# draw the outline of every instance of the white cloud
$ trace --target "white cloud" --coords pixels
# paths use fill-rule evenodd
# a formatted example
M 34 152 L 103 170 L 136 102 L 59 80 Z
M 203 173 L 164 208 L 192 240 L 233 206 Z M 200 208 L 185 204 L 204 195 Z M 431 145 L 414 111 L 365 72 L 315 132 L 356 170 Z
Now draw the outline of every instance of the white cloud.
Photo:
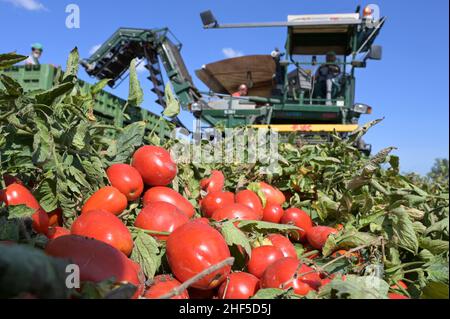
M 96 45 L 95 45 L 89 50 L 89 54 L 91 54 L 91 55 L 95 53 L 101 46 L 102 45 L 98 44 Z
M 232 48 L 224 48 L 223 47 L 222 52 L 226 58 L 230 58 L 239 57 L 244 55 L 242 51 L 239 51 Z
M 35 11 L 46 10 L 46 8 L 42 3 L 37 0 L 4 0 L 2 1 L 10 3 L 18 7 L 23 8 L 23 9 L 31 11 Z

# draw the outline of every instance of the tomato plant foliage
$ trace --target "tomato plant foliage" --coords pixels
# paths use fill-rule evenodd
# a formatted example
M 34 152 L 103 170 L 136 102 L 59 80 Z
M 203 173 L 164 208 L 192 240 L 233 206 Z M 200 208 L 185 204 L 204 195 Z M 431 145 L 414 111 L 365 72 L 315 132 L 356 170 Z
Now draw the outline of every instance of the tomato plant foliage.
M 429 178 L 419 178 L 413 174 L 401 174 L 400 159 L 391 153 L 396 149 L 390 146 L 369 158 L 355 148 L 354 143 L 372 127 L 381 121 L 377 120 L 362 127 L 345 139 L 333 134 L 331 143 L 316 145 L 300 145 L 293 136 L 286 142 L 279 145 L 278 166 L 268 174 L 260 174 L 267 163 L 240 164 L 232 162 L 215 164 L 184 162 L 178 163 L 178 173 L 171 186 L 191 203 L 200 217 L 199 199 L 204 195 L 200 188 L 200 181 L 208 177 L 213 170 L 219 170 L 226 177 L 224 191 L 236 192 L 249 189 L 257 193 L 265 206 L 266 198 L 257 183 L 266 182 L 282 191 L 287 200 L 283 208 L 300 208 L 310 215 L 315 224 L 333 227 L 341 225 L 339 232 L 329 237 L 321 251 L 314 252 L 302 243 L 294 244 L 300 260 L 314 268 L 321 270 L 332 280 L 320 289 L 302 297 L 296 295 L 290 290 L 262 289 L 253 297 L 266 299 L 317 298 L 385 298 L 399 280 L 406 280 L 408 289 L 402 293 L 414 298 L 448 298 L 449 204 L 448 170 L 436 178 L 436 172 Z M 46 91 L 26 92 L 18 82 L 4 74 L 0 75 L 0 157 L 0 173 L 16 176 L 31 190 L 44 210 L 50 212 L 58 208 L 62 208 L 65 226 L 69 227 L 77 217 L 84 202 L 96 191 L 109 183 L 105 171 L 111 164 L 122 163 L 130 164 L 134 150 L 145 144 L 163 144 L 153 134 L 146 134 L 145 122 L 137 122 L 122 128 L 104 124 L 95 118 L 93 108 L 95 97 L 107 84 L 108 80 L 100 81 L 87 92 L 81 89 L 77 79 L 79 53 L 74 49 L 71 53 L 64 73 L 60 71 L 52 88 Z M 123 222 L 133 230 L 134 248 L 130 258 L 140 265 L 146 278 L 150 280 L 157 274 L 170 273 L 165 261 L 165 242 L 157 240 L 144 231 L 131 227 L 142 205 L 135 202 L 120 216 Z M 295 226 L 256 221 L 225 221 L 210 223 L 220 231 L 233 252 L 250 255 L 252 243 L 273 232 L 292 237 L 299 229 Z M 28 225 L 23 221 L 34 212 L 24 206 L 0 208 L 0 240 L 21 241 L 39 247 L 46 240 L 27 233 Z M 15 270 L 26 272 L 27 258 L 36 258 L 36 262 L 46 269 L 49 276 L 34 284 L 43 286 L 59 277 L 59 265 L 42 254 L 19 248 L 11 248 L 4 254 L 0 254 L 1 266 L 13 271 L 11 256 L 21 253 L 22 267 Z M 132 61 L 131 68 L 129 105 L 142 104 L 142 93 Z M 27 58 L 14 53 L 0 54 L 0 70 L 8 67 Z M 104 291 L 109 284 L 85 286 L 84 290 L 95 296 L 109 296 Z M 64 296 L 66 291 L 54 283 L 54 293 L 35 287 L 38 296 Z M 333 252 L 341 249 L 357 253 L 359 257 L 332 257 Z M 116 294 L 129 293 L 126 286 Z M 0 275 L 1 288 L 7 278 Z M 244 135 L 246 128 L 242 128 L 236 135 Z M 168 141 L 164 146 L 168 148 L 176 141 Z M 6 293 L 0 289 L 0 296 L 11 296 Z M 306 258 L 318 253 L 317 259 Z M 2 189 L 6 186 L 2 179 Z

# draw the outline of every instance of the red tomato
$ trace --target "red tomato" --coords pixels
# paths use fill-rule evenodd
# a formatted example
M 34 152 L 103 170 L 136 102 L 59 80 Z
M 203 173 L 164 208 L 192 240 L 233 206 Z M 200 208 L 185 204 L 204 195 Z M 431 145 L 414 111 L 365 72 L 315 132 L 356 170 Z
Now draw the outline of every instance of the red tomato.
M 389 299 L 410 299 L 409 297 L 399 294 L 395 293 L 389 293 L 388 296 Z
M 167 259 L 173 273 L 179 281 L 184 282 L 206 269 L 221 262 L 230 257 L 230 251 L 222 235 L 215 229 L 210 226 L 200 222 L 190 222 L 178 228 L 169 236 L 166 247 L 167 251 Z M 212 289 L 219 286 L 225 280 L 231 269 L 231 266 L 225 266 L 200 280 L 192 285 L 193 288 L 204 289 Z
M 244 205 L 240 204 L 232 204 L 224 207 L 218 210 L 216 210 L 212 216 L 212 220 L 213 219 L 217 221 L 221 221 L 227 219 L 232 220 L 230 219 L 247 220 L 258 220 L 259 217 L 255 211 L 248 207 Z
M 132 166 L 138 170 L 143 179 L 144 183 L 150 186 L 168 186 L 173 180 L 177 173 L 177 167 L 170 154 L 168 151 L 161 147 L 155 146 L 143 146 L 134 153 L 132 161 Z
M 284 210 L 279 204 L 267 203 L 263 211 L 263 221 L 274 223 L 280 223 L 281 219 L 284 214 Z
M 189 218 L 179 210 L 174 205 L 164 202 L 154 202 L 156 203 L 151 203 L 144 207 L 138 215 L 135 222 L 135 226 L 142 229 L 160 232 L 173 232 L 177 228 L 189 221 Z M 167 240 L 168 236 L 162 235 L 155 235 L 153 236 L 161 240 Z
M 48 212 L 49 222 L 49 226 L 54 227 L 63 225 L 63 221 L 62 214 L 63 213 L 61 208 L 58 208 L 53 211 L 49 213 Z
M 116 188 L 122 193 L 126 196 L 129 201 L 133 201 L 139 198 L 143 192 L 144 186 L 143 180 L 139 172 L 133 167 L 129 165 L 125 164 L 114 164 L 107 169 L 107 175 L 110 182 L 112 186 Z
M 100 210 L 91 210 L 80 216 L 73 222 L 71 229 L 71 234 L 92 238 L 106 243 L 121 251 L 128 256 L 130 255 L 133 247 L 133 242 L 131 234 L 127 227 L 122 222 L 118 217 L 106 211 Z
M 260 182 L 260 186 L 261 190 L 264 194 L 266 199 L 266 204 L 270 203 L 275 204 L 282 205 L 285 203 L 286 199 L 284 195 L 281 191 L 274 187 L 264 182 Z
M 235 201 L 235 197 L 233 193 L 229 192 L 212 192 L 214 193 L 209 193 L 206 197 L 202 199 L 200 206 L 202 212 L 205 217 L 211 218 L 215 211 L 229 205 L 233 204 Z
M 301 263 L 295 258 L 284 258 L 277 261 L 268 267 L 261 278 L 261 288 L 269 288 L 288 289 L 293 288 L 295 293 L 299 295 L 307 295 L 311 290 L 320 288 L 321 283 L 321 279 L 318 273 L 309 273 L 313 269 Z
M 253 275 L 248 273 L 242 272 L 236 272 L 230 274 L 227 279 L 227 280 L 223 282 L 219 289 L 219 293 L 218 294 L 220 299 L 249 299 L 255 295 L 259 288 L 259 279 Z
M 38 233 L 47 234 L 48 229 L 49 225 L 49 221 L 48 214 L 41 208 L 39 203 L 28 189 L 22 185 L 14 183 L 6 187 L 6 189 L 0 192 L 0 202 L 4 201 L 6 206 L 13 206 L 24 205 L 32 209 L 36 210 L 34 214 L 33 213 L 31 217 L 33 221 L 33 229 Z
M 334 279 L 330 278 L 325 278 L 321 280 L 321 287 L 323 287 L 329 284 Z
M 157 299 L 170 292 L 182 284 L 180 282 L 169 275 L 160 275 L 153 278 L 153 284 L 149 288 L 144 295 L 145 298 L 152 299 Z M 189 299 L 189 295 L 186 290 L 180 294 L 169 299 Z
M 274 246 L 260 246 L 252 250 L 251 257 L 247 264 L 248 271 L 256 277 L 261 278 L 263 274 L 267 267 L 274 263 L 274 262 L 283 258 L 283 254 L 279 249 Z
M 313 227 L 312 221 L 309 215 L 304 211 L 297 208 L 291 208 L 286 210 L 281 220 L 281 224 L 290 224 L 301 228 L 301 230 L 297 231 L 298 236 L 300 241 L 303 242 L 306 240 L 306 235 L 307 231 Z
M 175 206 L 183 213 L 190 218 L 191 218 L 195 215 L 195 211 L 193 205 L 185 198 L 180 194 L 174 190 L 170 188 L 166 187 L 153 187 L 146 192 L 143 199 L 143 203 L 144 207 L 151 203 L 160 202 L 165 202 L 171 204 Z
M 55 239 L 62 236 L 68 235 L 71 233 L 70 230 L 69 230 L 65 228 L 56 226 L 57 227 L 51 227 L 48 229 L 47 238 L 51 240 Z
M 128 202 L 126 196 L 114 187 L 107 186 L 100 189 L 92 195 L 87 200 L 82 208 L 82 214 L 83 214 L 92 210 L 103 210 L 111 213 L 115 215 L 119 215 L 126 209 Z
M 397 281 L 397 284 L 392 286 L 391 288 L 394 289 L 400 289 L 400 287 L 404 289 L 405 290 L 409 289 L 408 288 L 408 287 L 402 280 L 398 280 L 400 281 Z
M 49 255 L 55 257 L 66 259 L 71 263 L 78 265 L 80 269 L 80 281 L 89 281 L 97 283 L 114 277 L 117 282 L 127 282 L 135 285 L 139 287 L 143 285 L 142 279 L 137 271 L 136 265 L 121 252 L 112 246 L 97 240 L 75 235 L 66 235 L 50 241 L 44 251 Z
M 272 234 L 267 237 L 270 241 L 274 247 L 278 248 L 282 253 L 284 257 L 287 257 L 298 258 L 296 250 L 294 246 L 288 238 L 279 234 Z
M 222 172 L 215 170 L 211 171 L 211 176 L 200 181 L 200 185 L 201 189 L 202 189 L 209 193 L 222 191 L 224 186 L 225 178 Z
M 261 220 L 263 217 L 263 206 L 261 201 L 258 195 L 254 192 L 250 190 L 243 190 L 236 194 L 236 203 L 238 203 L 247 206 L 255 211 L 255 213 L 259 216 L 258 220 Z
M 326 242 L 329 236 L 333 234 L 337 234 L 338 232 L 339 231 L 334 228 L 333 228 L 325 226 L 317 226 L 313 227 L 307 231 L 307 239 L 310 245 L 314 248 L 321 251 Z

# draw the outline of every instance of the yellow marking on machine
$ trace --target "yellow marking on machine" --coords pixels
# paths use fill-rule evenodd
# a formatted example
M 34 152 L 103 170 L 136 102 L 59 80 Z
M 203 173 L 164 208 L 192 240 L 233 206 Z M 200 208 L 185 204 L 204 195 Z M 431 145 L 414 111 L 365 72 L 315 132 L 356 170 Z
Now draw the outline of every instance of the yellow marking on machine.
M 264 129 L 271 129 L 275 131 L 282 132 L 332 132 L 353 132 L 360 127 L 356 124 L 280 124 L 278 125 L 252 125 L 251 128 Z

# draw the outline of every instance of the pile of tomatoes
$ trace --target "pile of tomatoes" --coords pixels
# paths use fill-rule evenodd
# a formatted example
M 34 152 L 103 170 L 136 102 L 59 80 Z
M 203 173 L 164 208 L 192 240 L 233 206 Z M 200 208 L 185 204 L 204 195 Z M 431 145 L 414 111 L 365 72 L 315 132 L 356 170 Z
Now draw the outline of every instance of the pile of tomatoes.
M 200 183 L 204 196 L 198 199 L 198 212 L 191 202 L 169 186 L 177 175 L 177 166 L 166 149 L 155 146 L 143 146 L 134 153 L 131 164 L 114 164 L 106 170 L 110 185 L 100 189 L 87 199 L 81 209 L 81 213 L 69 229 L 62 227 L 62 218 L 60 210 L 47 214 L 27 188 L 16 181 L 1 192 L 0 198 L 7 206 L 24 205 L 36 210 L 32 217 L 34 230 L 47 236 L 49 240 L 45 250 L 48 255 L 65 259 L 80 266 L 81 281 L 97 283 L 114 277 L 118 283 L 130 283 L 138 287 L 133 298 L 159 298 L 172 292 L 184 282 L 231 257 L 230 249 L 218 226 L 223 221 L 232 220 L 237 229 L 239 220 L 261 221 L 297 226 L 297 230 L 290 237 L 279 234 L 271 234 L 253 241 L 251 254 L 246 254 L 240 246 L 238 251 L 245 256 L 245 272 L 233 272 L 231 265 L 226 265 L 194 282 L 185 290 L 172 295 L 172 299 L 207 298 L 244 299 L 253 297 L 260 289 L 270 288 L 291 289 L 297 294 L 303 296 L 329 283 L 332 279 L 301 262 L 293 242 L 299 242 L 311 250 L 321 251 L 329 236 L 338 233 L 340 227 L 315 226 L 310 216 L 303 210 L 296 208 L 282 209 L 287 200 L 281 191 L 264 182 L 258 182 L 259 194 L 248 189 L 233 193 L 224 190 L 225 176 L 219 171 L 212 171 L 209 178 L 203 179 Z M 130 259 L 134 246 L 132 234 L 121 217 L 131 202 L 142 202 L 142 208 L 134 222 L 134 227 L 143 230 L 166 245 L 166 257 L 171 272 L 145 279 L 139 264 Z M 334 254 L 346 254 L 346 251 L 339 251 Z M 391 298 L 403 298 L 400 294 Z M 312 253 L 309 258 L 317 257 Z

